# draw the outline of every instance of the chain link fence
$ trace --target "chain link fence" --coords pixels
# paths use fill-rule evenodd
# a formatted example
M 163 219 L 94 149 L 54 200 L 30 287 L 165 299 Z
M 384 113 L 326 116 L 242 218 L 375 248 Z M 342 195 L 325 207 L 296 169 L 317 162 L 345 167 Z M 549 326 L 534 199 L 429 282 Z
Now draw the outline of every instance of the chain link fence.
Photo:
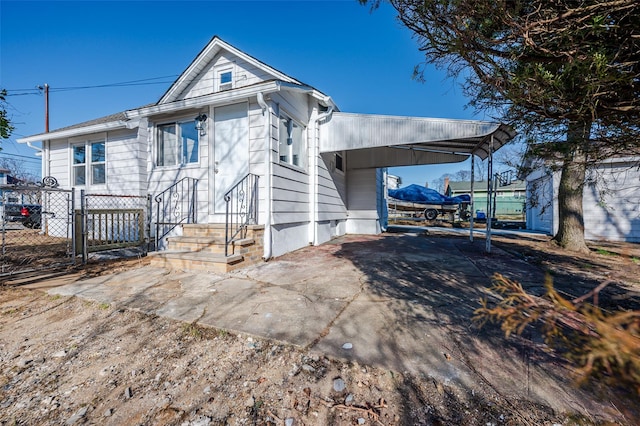
M 59 267 L 74 263 L 76 254 L 73 236 L 73 222 L 72 209 L 74 198 L 72 191 L 34 186 L 14 186 L 0 185 L 1 199 L 0 211 L 2 232 L 2 246 L 0 264 L 0 275 L 10 275 L 21 272 Z
M 65 190 L 37 185 L 0 185 L 1 250 L 0 263 L 0 279 L 22 273 L 64 267 L 88 260 L 89 254 L 109 250 L 136 247 L 139 254 L 146 254 L 149 245 L 150 229 L 150 197 L 106 194 L 87 194 L 83 191 Z

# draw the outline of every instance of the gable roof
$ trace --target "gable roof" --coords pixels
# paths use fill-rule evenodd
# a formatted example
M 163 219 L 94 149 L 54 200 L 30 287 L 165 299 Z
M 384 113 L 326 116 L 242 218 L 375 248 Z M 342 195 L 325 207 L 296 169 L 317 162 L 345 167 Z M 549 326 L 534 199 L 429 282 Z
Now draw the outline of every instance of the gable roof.
M 176 80 L 160 99 L 157 104 L 169 103 L 175 101 L 180 95 L 200 74 L 210 62 L 217 55 L 222 51 L 227 51 L 269 74 L 273 76 L 273 79 L 300 85 L 304 84 L 248 54 L 234 47 L 215 35 L 205 47 L 200 52 Z
M 124 111 L 112 114 L 98 118 L 75 124 L 56 129 L 51 131 L 52 133 L 55 132 L 70 130 L 78 128 L 87 127 L 100 124 L 119 121 L 123 121 L 127 120 L 127 118 Z

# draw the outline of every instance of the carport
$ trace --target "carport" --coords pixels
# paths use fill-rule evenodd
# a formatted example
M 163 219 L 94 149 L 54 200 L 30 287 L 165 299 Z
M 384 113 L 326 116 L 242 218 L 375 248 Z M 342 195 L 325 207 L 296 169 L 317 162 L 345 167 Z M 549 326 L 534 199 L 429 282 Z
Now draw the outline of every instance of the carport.
M 323 124 L 320 134 L 319 153 L 344 152 L 347 172 L 362 169 L 372 169 L 389 167 L 454 163 L 464 161 L 474 155 L 482 160 L 488 159 L 487 176 L 489 181 L 493 173 L 493 154 L 515 136 L 515 131 L 506 124 L 482 121 L 360 114 L 333 112 Z M 487 221 L 486 251 L 491 252 L 491 220 Z M 474 185 L 474 161 L 471 161 L 471 212 L 474 207 L 473 193 Z M 470 220 L 469 238 L 473 242 L 473 214 Z M 488 217 L 492 217 L 492 211 L 487 211 Z

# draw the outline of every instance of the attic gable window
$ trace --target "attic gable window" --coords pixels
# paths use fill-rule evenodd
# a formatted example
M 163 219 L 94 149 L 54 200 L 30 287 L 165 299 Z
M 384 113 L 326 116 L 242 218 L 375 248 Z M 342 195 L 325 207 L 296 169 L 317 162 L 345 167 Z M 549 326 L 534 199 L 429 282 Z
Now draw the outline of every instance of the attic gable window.
M 198 163 L 199 138 L 195 120 L 179 122 L 158 126 L 157 150 L 156 165 L 162 167 L 183 165 L 193 163 Z
M 231 69 L 219 70 L 217 75 L 218 83 L 217 91 L 221 91 L 228 90 L 233 88 L 233 73 Z

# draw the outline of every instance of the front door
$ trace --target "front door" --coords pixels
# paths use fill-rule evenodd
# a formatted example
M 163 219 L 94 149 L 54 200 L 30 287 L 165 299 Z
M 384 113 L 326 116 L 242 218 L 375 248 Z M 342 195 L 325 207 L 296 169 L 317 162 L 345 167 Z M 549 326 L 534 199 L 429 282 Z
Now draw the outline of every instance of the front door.
M 246 102 L 214 108 L 214 125 L 213 152 L 210 167 L 213 177 L 210 181 L 214 183 L 210 186 L 210 198 L 214 202 L 210 204 L 210 213 L 215 215 L 224 214 L 226 210 L 226 204 L 224 200 L 224 194 L 229 190 L 249 172 L 249 132 L 248 109 Z

